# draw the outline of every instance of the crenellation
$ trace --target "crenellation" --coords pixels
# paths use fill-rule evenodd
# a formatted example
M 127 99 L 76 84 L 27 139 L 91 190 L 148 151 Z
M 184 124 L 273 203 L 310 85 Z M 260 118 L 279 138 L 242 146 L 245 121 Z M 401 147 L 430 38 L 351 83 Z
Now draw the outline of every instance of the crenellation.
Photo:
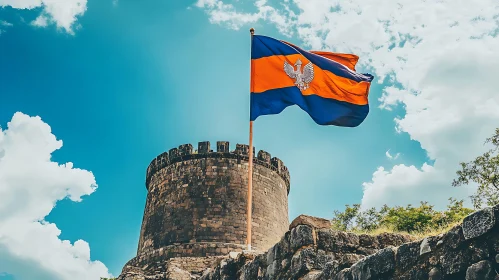
M 156 166 L 156 170 L 166 167 L 168 164 L 169 166 L 169 157 L 168 152 L 165 152 L 161 154 L 156 158 L 156 162 L 155 164 Z
M 184 145 L 180 145 L 178 149 L 179 150 L 179 154 L 181 157 L 193 154 L 193 146 L 190 144 L 182 144 Z
M 146 174 L 146 186 L 153 175 L 160 170 L 173 164 L 183 161 L 200 158 L 236 159 L 241 169 L 247 169 L 248 154 L 249 146 L 242 144 L 237 144 L 235 150 L 231 152 L 228 141 L 217 141 L 217 152 L 213 152 L 210 148 L 210 141 L 198 142 L 198 152 L 193 154 L 193 146 L 189 144 L 180 145 L 179 148 L 173 148 L 154 159 L 148 167 Z M 254 163 L 270 169 L 278 173 L 284 180 L 289 190 L 290 175 L 288 169 L 278 157 L 271 158 L 271 154 L 265 151 L 261 150 L 256 157 L 252 158 Z M 254 155 L 256 155 L 254 146 L 253 148 Z
M 217 141 L 217 153 L 210 150 L 210 141 L 198 142 L 198 151 L 194 154 L 192 145 L 186 144 L 172 149 L 155 158 L 147 168 L 146 179 L 146 186 L 149 192 L 146 205 L 137 254 L 142 255 L 171 246 L 181 249 L 173 256 L 198 256 L 217 255 L 235 246 L 244 247 L 246 236 L 246 200 L 248 176 L 248 145 L 237 144 L 235 151 L 230 152 L 228 141 Z M 289 192 L 289 173 L 279 158 L 271 158 L 270 153 L 261 150 L 253 160 L 253 213 L 254 235 L 252 243 L 254 248 L 263 250 L 274 244 L 288 228 L 287 211 L 287 196 Z M 218 250 L 210 250 L 211 244 L 225 244 Z M 203 247 L 195 244 L 209 244 Z
M 210 142 L 208 141 L 198 142 L 198 153 L 201 154 L 205 154 L 210 152 Z
M 265 163 L 270 165 L 271 163 L 271 154 L 263 150 L 259 150 L 257 158 L 259 158 L 257 159 Z
M 230 152 L 229 142 L 227 141 L 217 141 L 217 152 L 222 153 L 226 153 Z
M 177 158 L 180 156 L 180 152 L 179 152 L 178 148 L 173 148 L 169 150 L 169 157 L 171 162 L 172 162 Z
M 277 157 L 273 157 L 272 159 L 271 157 L 271 162 L 272 166 L 273 166 L 278 170 L 276 171 L 280 172 L 284 169 L 282 167 L 284 166 L 282 161 L 278 158 Z
M 239 154 L 248 156 L 249 154 L 249 145 L 243 144 L 236 144 L 236 149 L 234 151 L 235 154 Z M 255 155 L 255 147 L 253 147 L 253 155 Z

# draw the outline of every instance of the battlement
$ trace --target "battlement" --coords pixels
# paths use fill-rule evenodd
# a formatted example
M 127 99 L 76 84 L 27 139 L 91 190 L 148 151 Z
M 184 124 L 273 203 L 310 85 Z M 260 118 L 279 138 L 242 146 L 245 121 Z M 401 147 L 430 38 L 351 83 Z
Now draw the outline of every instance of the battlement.
M 181 145 L 177 148 L 173 148 L 168 151 L 161 154 L 151 161 L 147 169 L 146 176 L 146 188 L 148 188 L 151 177 L 158 171 L 173 164 L 180 162 L 194 159 L 211 158 L 226 158 L 249 161 L 249 145 L 241 144 L 236 144 L 236 148 L 232 151 L 230 151 L 230 146 L 228 141 L 218 141 L 216 147 L 216 151 L 212 150 L 209 141 L 198 142 L 198 149 L 194 150 L 192 144 L 185 144 Z M 290 177 L 288 169 L 279 158 L 270 156 L 271 154 L 261 149 L 258 153 L 255 153 L 255 149 L 253 146 L 253 163 L 263 166 L 272 170 L 279 174 L 286 184 L 289 193 Z
M 196 149 L 190 144 L 184 144 L 161 154 L 150 163 L 146 175 L 146 187 L 148 192 L 137 252 L 137 256 L 154 262 L 157 257 L 165 259 L 173 257 L 203 257 L 219 255 L 229 251 L 245 248 L 246 237 L 247 201 L 248 167 L 249 160 L 253 160 L 253 197 L 252 222 L 255 226 L 252 232 L 252 249 L 265 250 L 277 242 L 289 227 L 287 198 L 290 190 L 290 178 L 288 170 L 281 160 L 264 151 L 260 151 L 249 158 L 249 145 L 237 144 L 232 151 L 228 141 L 218 141 L 213 149 L 208 141 L 199 142 Z

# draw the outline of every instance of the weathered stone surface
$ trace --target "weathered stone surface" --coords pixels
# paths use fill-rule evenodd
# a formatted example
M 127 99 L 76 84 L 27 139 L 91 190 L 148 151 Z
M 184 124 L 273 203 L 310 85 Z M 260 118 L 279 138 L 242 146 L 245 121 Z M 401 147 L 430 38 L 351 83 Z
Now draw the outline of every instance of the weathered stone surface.
M 359 247 L 359 238 L 356 234 L 332 230 L 333 229 L 319 229 L 317 233 L 318 240 L 317 241 L 318 248 L 326 251 L 337 252 L 350 252 L 355 249 Z
M 404 280 L 427 280 L 429 277 L 427 271 L 426 271 L 423 269 L 416 267 L 417 268 L 412 268 L 408 271 L 397 277 L 397 279 Z
M 236 256 L 227 255 L 216 261 L 211 260 L 212 266 L 208 268 L 206 263 L 201 264 L 193 262 L 177 261 L 184 258 L 171 259 L 165 263 L 159 262 L 140 269 L 133 267 L 125 269 L 130 280 L 162 279 L 177 280 L 190 275 L 191 279 L 214 280 L 327 280 L 333 279 L 340 280 L 426 280 L 473 279 L 494 279 L 494 271 L 495 259 L 499 252 L 495 250 L 499 233 L 499 229 L 494 228 L 479 236 L 465 240 L 460 226 L 454 227 L 447 233 L 415 241 L 405 235 L 385 234 L 374 236 L 341 232 L 329 229 L 315 229 L 308 225 L 298 225 L 285 233 L 281 240 L 265 253 L 255 253 L 243 251 Z M 367 250 L 372 250 L 376 253 L 367 256 L 363 254 Z M 204 268 L 195 269 L 193 263 Z M 428 245 L 432 250 L 423 249 Z
M 366 256 L 358 253 L 359 237 L 352 233 L 347 233 L 326 229 L 317 230 L 316 243 L 312 242 L 311 235 L 314 229 L 307 225 L 299 225 L 286 233 L 282 239 L 265 253 L 260 255 L 253 260 L 235 261 L 239 268 L 236 276 L 232 275 L 230 279 L 263 279 L 267 280 L 276 279 L 324 280 L 328 279 L 357 279 L 352 277 L 371 275 L 388 276 L 395 263 L 395 256 L 392 248 L 387 248 L 388 244 L 379 243 L 379 240 L 390 242 L 397 240 L 396 235 L 389 235 L 395 238 L 377 238 L 380 236 L 363 237 L 365 246 L 374 246 L 386 248 L 367 261 Z M 202 280 L 211 280 L 220 279 L 222 271 L 221 264 L 204 276 Z M 244 252 L 238 259 L 244 258 Z M 419 247 L 417 244 L 416 255 Z M 357 269 L 351 265 L 357 265 Z
M 434 268 L 432 269 L 431 269 L 428 276 L 429 278 L 429 280 L 443 280 L 444 278 L 443 274 L 438 268 Z
M 323 269 L 319 275 L 317 276 L 317 280 L 325 280 L 332 279 L 337 275 L 340 270 L 340 265 L 337 260 L 333 260 L 329 262 L 328 262 L 325 264 Z
M 354 253 L 342 253 L 340 254 L 336 254 L 336 257 L 340 265 L 340 267 L 349 267 L 356 263 L 360 260 L 366 256 L 356 254 Z
M 377 236 L 378 241 L 382 246 L 379 248 L 385 248 L 389 246 L 399 246 L 407 242 L 414 241 L 414 237 L 411 236 L 406 234 L 383 233 L 382 233 L 378 235 Z
M 374 249 L 379 249 L 380 247 L 380 245 L 378 241 L 378 238 L 375 236 L 365 234 L 361 234 L 360 236 L 359 234 L 359 245 L 362 247 Z
M 431 249 L 428 238 L 424 238 L 420 246 L 420 255 L 424 255 L 423 254 L 431 252 Z
M 166 260 L 172 257 L 199 257 L 224 255 L 231 251 L 241 250 L 245 247 L 246 235 L 246 205 L 248 170 L 248 146 L 238 144 L 234 152 L 227 151 L 229 142 L 217 142 L 218 152 L 211 152 L 209 142 L 202 142 L 198 145 L 200 153 L 193 153 L 193 145 L 187 144 L 170 150 L 169 163 L 164 165 L 164 156 L 155 159 L 148 168 L 146 179 L 148 193 L 141 230 L 137 255 L 145 257 L 157 254 L 153 251 L 163 248 L 164 253 L 157 259 Z M 253 171 L 253 222 L 252 249 L 265 251 L 278 242 L 289 226 L 288 217 L 287 195 L 289 190 L 289 173 L 281 161 L 273 160 L 279 163 L 279 169 L 267 162 L 254 159 Z M 270 155 L 263 151 L 261 154 Z
M 489 261 L 484 260 L 470 266 L 467 270 L 466 273 L 466 280 L 490 280 L 494 279 L 495 273 L 495 272 L 492 265 Z
M 395 253 L 392 248 L 386 248 L 379 251 L 375 254 L 367 257 L 354 264 L 350 269 L 350 272 L 354 280 L 359 280 L 376 279 L 380 278 L 385 275 L 387 276 L 394 271 L 395 265 Z
M 495 221 L 494 208 L 489 207 L 473 213 L 468 216 L 463 220 L 463 224 L 462 226 L 463 230 L 463 234 L 466 239 L 474 238 L 484 234 L 494 227 Z
M 312 248 L 306 248 L 299 251 L 292 257 L 291 262 L 289 273 L 294 278 L 300 277 L 314 270 L 322 270 L 326 263 L 333 260 L 333 256 L 325 253 L 324 251 L 320 250 L 317 252 Z
M 470 259 L 471 263 L 475 263 L 480 261 L 481 260 L 489 258 L 489 248 L 488 244 L 484 241 L 477 241 L 472 243 L 471 243 L 469 247 L 471 257 Z
M 442 238 L 443 243 L 447 245 L 449 247 L 455 249 L 462 244 L 465 240 L 463 233 L 463 231 L 461 225 L 458 225 L 449 230 Z
M 330 220 L 305 215 L 301 215 L 297 217 L 291 222 L 291 223 L 289 227 L 290 230 L 298 226 L 299 225 L 307 225 L 313 228 L 319 229 L 326 228 L 331 228 L 331 224 Z
M 351 272 L 349 268 L 347 268 L 342 270 L 335 276 L 334 280 L 353 280 L 353 278 Z
M 412 242 L 401 245 L 397 250 L 396 259 L 397 266 L 404 270 L 413 266 L 417 263 L 419 258 L 420 254 L 421 241 L 415 241 L 417 242 Z
M 469 257 L 466 253 L 462 251 L 448 250 L 440 257 L 440 261 L 443 273 L 447 275 L 457 274 L 466 270 L 469 261 Z
M 299 225 L 291 230 L 291 235 L 290 242 L 291 250 L 295 251 L 299 248 L 305 246 L 314 244 L 313 230 L 311 227 L 303 225 Z

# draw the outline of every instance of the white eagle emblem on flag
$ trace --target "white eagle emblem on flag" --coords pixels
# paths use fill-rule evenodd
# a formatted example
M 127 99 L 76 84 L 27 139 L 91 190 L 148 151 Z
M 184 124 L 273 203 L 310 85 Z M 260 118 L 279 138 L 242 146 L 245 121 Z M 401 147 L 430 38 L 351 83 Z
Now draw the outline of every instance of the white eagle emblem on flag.
M 313 65 L 311 62 L 305 65 L 302 73 L 301 68 L 302 63 L 299 58 L 295 63 L 296 69 L 286 61 L 284 63 L 284 71 L 290 78 L 295 79 L 295 84 L 301 91 L 305 90 L 309 88 L 309 83 L 313 80 L 314 76 L 314 72 Z

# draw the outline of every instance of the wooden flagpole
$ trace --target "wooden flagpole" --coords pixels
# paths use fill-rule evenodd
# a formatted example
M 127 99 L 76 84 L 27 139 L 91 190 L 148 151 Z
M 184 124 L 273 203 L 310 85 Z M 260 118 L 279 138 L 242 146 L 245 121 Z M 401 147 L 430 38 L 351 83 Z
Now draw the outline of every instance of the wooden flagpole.
M 253 163 L 253 121 L 250 121 L 249 128 L 249 154 L 248 177 L 248 183 L 247 206 L 247 246 L 248 250 L 251 250 L 252 228 L 252 185 Z M 253 40 L 254 30 L 253 28 L 250 29 L 251 39 L 251 45 Z M 250 74 L 250 85 L 252 85 L 252 73 L 253 69 L 251 65 Z M 250 90 L 251 92 L 251 87 Z

